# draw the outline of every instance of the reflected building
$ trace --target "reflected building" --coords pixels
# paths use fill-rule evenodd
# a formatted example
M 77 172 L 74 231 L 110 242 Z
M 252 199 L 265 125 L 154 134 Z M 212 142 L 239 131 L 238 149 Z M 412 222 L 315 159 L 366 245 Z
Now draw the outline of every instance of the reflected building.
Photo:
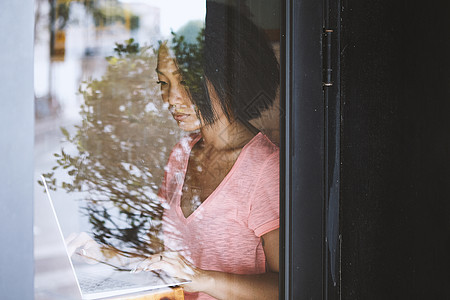
M 116 42 L 122 43 L 126 40 L 132 38 L 140 44 L 153 44 L 160 39 L 160 12 L 158 8 L 140 2 L 100 1 L 65 1 L 57 0 L 49 1 L 37 0 L 35 15 L 36 19 L 35 30 L 35 82 L 36 116 L 37 121 L 50 117 L 77 119 L 77 108 L 81 102 L 78 92 L 80 83 L 89 79 L 102 77 L 107 65 L 104 57 L 113 55 Z

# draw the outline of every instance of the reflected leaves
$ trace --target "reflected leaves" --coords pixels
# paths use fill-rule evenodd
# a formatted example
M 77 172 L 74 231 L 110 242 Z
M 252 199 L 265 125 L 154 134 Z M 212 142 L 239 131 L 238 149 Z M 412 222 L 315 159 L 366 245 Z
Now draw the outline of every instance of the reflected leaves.
M 131 39 L 122 44 L 116 44 L 115 55 L 107 58 L 108 64 L 107 70 L 101 79 L 93 79 L 81 84 L 79 92 L 83 97 L 83 103 L 80 110 L 81 124 L 76 126 L 74 132 L 61 127 L 65 140 L 74 151 L 61 149 L 60 153 L 55 153 L 56 163 L 51 172 L 44 174 L 50 188 L 54 190 L 59 186 L 67 192 L 81 192 L 85 201 L 81 202 L 81 212 L 88 217 L 94 239 L 113 250 L 127 256 L 146 256 L 162 250 L 162 215 L 164 209 L 157 195 L 164 173 L 164 168 L 171 150 L 182 134 L 162 101 L 155 71 L 157 55 L 156 50 L 150 47 L 141 47 Z M 172 47 L 191 95 L 200 99 L 205 94 L 202 67 L 203 31 L 199 31 L 195 44 L 186 42 L 183 37 L 172 33 Z M 63 171 L 70 179 L 60 183 L 55 173 Z
M 51 189 L 55 189 L 59 186 L 68 192 L 82 192 L 86 201 L 82 208 L 82 213 L 88 216 L 94 238 L 104 244 L 123 249 L 129 249 L 136 255 L 146 255 L 159 251 L 161 243 L 160 236 L 163 209 L 157 197 L 157 193 L 164 173 L 164 168 L 171 148 L 179 139 L 179 130 L 161 101 L 159 89 L 155 83 L 156 52 L 151 47 L 140 47 L 131 39 L 122 45 L 117 43 L 115 56 L 107 58 L 109 65 L 102 79 L 93 79 L 82 83 L 79 90 L 83 97 L 80 113 L 82 120 L 80 125 L 75 126 L 75 131 L 72 135 L 66 128 L 60 128 L 67 142 L 77 151 L 62 151 L 55 153 L 56 163 L 52 171 L 44 175 Z M 60 183 L 54 172 L 66 172 L 70 179 Z
M 196 107 L 203 108 L 208 105 L 205 96 L 207 95 L 206 88 L 206 84 L 204 76 L 203 60 L 205 39 L 204 28 L 200 28 L 194 42 L 192 43 L 188 42 L 182 35 L 178 36 L 172 31 L 172 42 L 171 47 L 176 58 L 177 64 L 190 95 Z M 212 123 L 213 119 L 206 119 L 206 123 Z M 201 116 L 204 118 L 208 116 Z

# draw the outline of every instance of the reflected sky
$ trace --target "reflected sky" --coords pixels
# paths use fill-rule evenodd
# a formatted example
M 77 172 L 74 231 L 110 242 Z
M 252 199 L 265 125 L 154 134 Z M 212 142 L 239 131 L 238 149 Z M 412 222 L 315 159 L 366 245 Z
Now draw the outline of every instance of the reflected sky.
M 128 4 L 139 3 L 151 5 L 160 8 L 161 24 L 160 22 L 161 30 L 161 34 L 164 36 L 169 36 L 172 28 L 172 30 L 177 31 L 181 26 L 185 25 L 188 21 L 195 20 L 203 20 L 206 12 L 205 0 L 191 0 L 187 1 L 173 0 L 120 0 L 121 3 Z

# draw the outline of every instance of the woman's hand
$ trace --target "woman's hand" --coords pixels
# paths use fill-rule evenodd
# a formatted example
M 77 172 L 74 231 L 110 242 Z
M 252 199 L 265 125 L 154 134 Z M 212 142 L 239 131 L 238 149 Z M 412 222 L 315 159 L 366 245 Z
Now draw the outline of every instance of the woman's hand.
M 183 285 L 184 289 L 189 292 L 205 291 L 211 283 L 211 279 L 208 275 L 208 271 L 203 270 L 196 267 L 180 254 L 177 252 L 171 252 L 167 251 L 157 254 L 155 254 L 138 263 L 133 270 L 135 272 L 159 270 L 162 270 L 171 276 L 191 280 L 191 283 Z
M 81 256 L 85 262 L 90 264 L 94 264 L 100 261 L 105 260 L 105 257 L 102 251 L 102 246 L 99 244 L 90 236 L 85 232 L 79 233 L 73 233 L 68 236 L 65 240 L 66 245 L 69 256 L 72 257 L 75 253 Z
M 71 233 L 65 240 L 67 251 L 71 257 L 75 254 L 79 255 L 83 261 L 89 264 L 102 263 L 109 265 L 116 268 L 127 268 L 131 264 L 135 263 L 141 259 L 138 257 L 126 257 L 117 252 L 118 251 L 97 243 L 90 235 L 85 232 L 79 233 Z

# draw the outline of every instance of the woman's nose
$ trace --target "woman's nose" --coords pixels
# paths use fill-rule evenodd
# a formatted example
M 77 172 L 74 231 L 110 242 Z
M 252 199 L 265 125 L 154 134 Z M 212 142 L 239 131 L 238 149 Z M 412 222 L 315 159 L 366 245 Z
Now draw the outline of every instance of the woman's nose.
M 185 98 L 184 100 L 185 94 L 182 87 L 179 85 L 175 85 L 171 87 L 169 92 L 168 99 L 169 104 L 172 105 L 183 104 L 185 100 Z

